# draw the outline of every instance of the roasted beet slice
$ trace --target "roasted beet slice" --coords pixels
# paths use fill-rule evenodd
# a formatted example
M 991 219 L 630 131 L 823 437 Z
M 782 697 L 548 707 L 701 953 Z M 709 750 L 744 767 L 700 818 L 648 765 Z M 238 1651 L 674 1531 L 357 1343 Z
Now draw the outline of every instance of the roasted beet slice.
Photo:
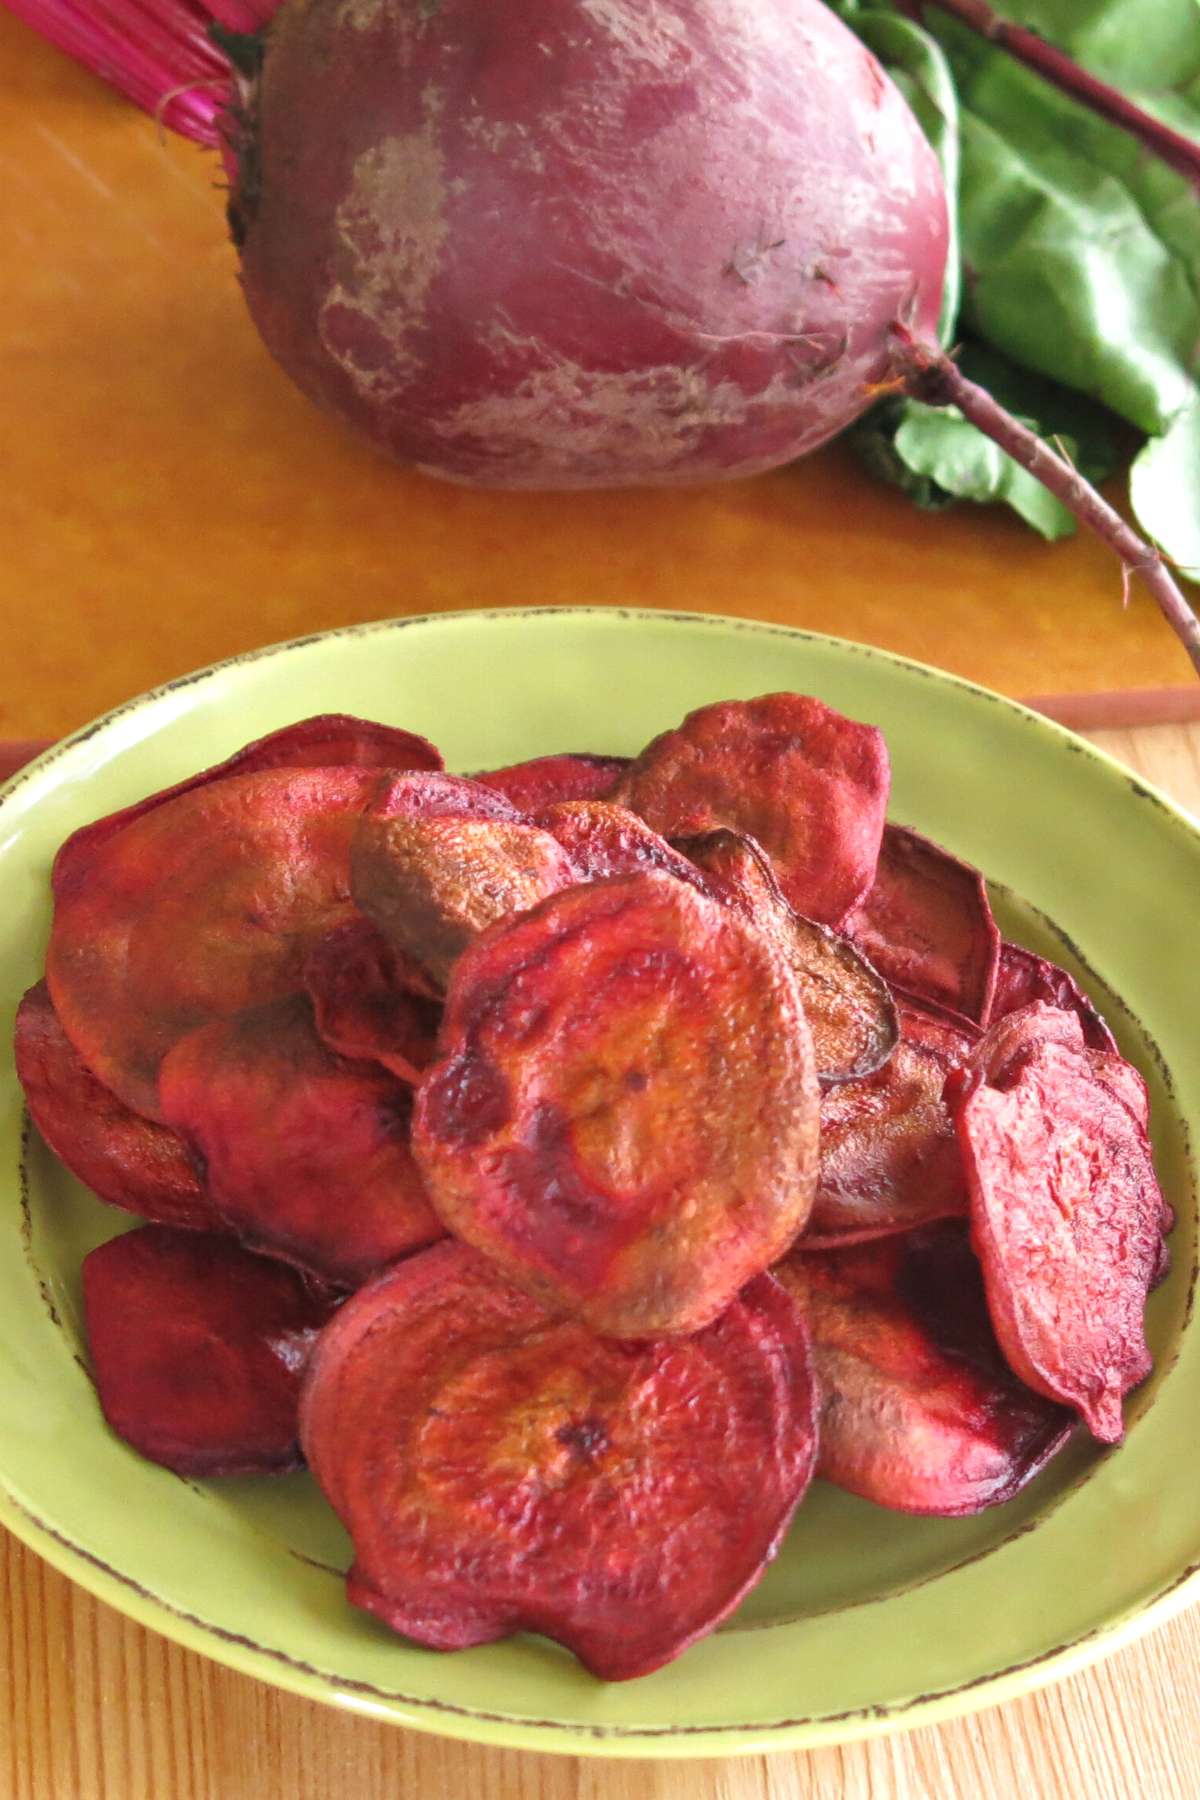
M 1010 1366 L 1034 1390 L 1077 1408 L 1098 1440 L 1114 1444 L 1123 1436 L 1122 1398 L 1151 1371 L 1143 1320 L 1146 1296 L 1159 1268 L 1164 1208 L 1144 1127 L 1093 1066 L 1092 1053 L 1045 1041 L 1008 1067 L 1006 1088 L 978 1084 L 958 1108 L 957 1125 L 970 1187 L 972 1241 L 982 1264 L 993 1323 Z
M 346 1057 L 375 1060 L 403 1080 L 414 1084 L 433 1057 L 441 1005 L 413 990 L 413 967 L 398 957 L 374 925 L 364 918 L 355 918 L 333 928 L 318 940 L 306 958 L 302 977 L 313 1006 L 317 1033 L 331 1049 Z M 424 989 L 427 978 L 417 976 Z
M 314 1341 L 334 1309 L 334 1294 L 283 1264 L 251 1253 L 229 1238 L 150 1225 L 108 1241 L 84 1258 L 82 1273 L 86 1329 L 101 1408 L 111 1428 L 141 1454 L 181 1474 L 199 1476 L 285 1473 L 300 1466 L 298 1407 L 303 1370 Z
M 524 816 L 503 794 L 472 778 L 445 774 L 414 772 L 381 781 L 372 799 L 369 811 L 372 815 L 389 818 L 460 817 L 508 820 L 519 820 Z
M 538 901 L 576 881 L 576 871 L 568 855 L 549 832 L 519 821 L 466 817 L 386 817 L 375 811 L 363 817 L 352 850 L 352 890 L 356 903 L 398 953 L 415 963 L 436 986 L 443 989 L 460 954 L 484 929 L 510 914 L 525 911 Z
M 862 1241 L 964 1213 L 967 1207 L 966 1185 L 951 1112 L 942 1095 L 948 1073 L 968 1060 L 976 1039 L 948 1022 L 907 1005 L 901 1009 L 901 1038 L 889 1063 L 872 1076 L 829 1089 L 822 1095 L 820 1173 L 812 1214 L 801 1247 L 806 1250 Z
M 302 1439 L 313 1473 L 350 1532 L 356 1557 L 347 1583 L 350 1599 L 416 1641 L 445 1651 L 485 1643 L 528 1629 L 562 1641 L 602 1680 L 626 1679 L 658 1668 L 715 1627 L 759 1578 L 808 1483 L 814 1458 L 816 1402 L 802 1312 L 773 1280 L 759 1276 L 710 1327 L 687 1340 L 629 1345 L 599 1339 L 580 1324 L 550 1315 L 465 1246 L 447 1243 L 415 1258 L 352 1297 L 323 1336 L 310 1366 L 302 1407 Z
M 485 1251 L 511 1279 L 551 1306 L 579 1316 L 595 1330 L 624 1338 L 695 1331 L 716 1317 L 743 1284 L 782 1253 L 807 1218 L 816 1173 L 818 1096 L 810 1037 L 792 970 L 771 944 L 716 902 L 668 876 L 652 872 L 569 889 L 481 938 L 455 966 L 439 1041 L 443 1053 L 419 1086 L 412 1143 L 436 1209 L 450 1230 Z
M 96 1076 L 136 1112 L 161 1120 L 156 1080 L 163 1055 L 193 1028 L 300 988 L 304 959 L 313 941 L 354 912 L 349 896 L 349 847 L 358 815 L 380 779 L 377 771 L 353 767 L 237 775 L 194 789 L 136 818 L 89 854 L 83 876 L 60 884 L 47 958 L 47 980 L 64 1030 Z
M 535 815 L 535 823 L 553 835 L 569 856 L 582 882 L 654 870 L 672 875 L 703 892 L 708 888 L 690 861 L 636 815 L 624 807 L 605 801 L 574 801 L 551 805 Z
M 1011 1499 L 1065 1442 L 1076 1423 L 1072 1414 L 1024 1386 L 1005 1364 L 992 1331 L 979 1265 L 970 1251 L 965 1225 L 954 1222 L 851 1249 L 789 1256 L 772 1271 L 805 1307 L 822 1405 L 818 1475 L 882 1506 L 913 1513 L 955 1517 Z
M 990 1018 L 996 1020 L 1036 1001 L 1077 1014 L 1083 1028 L 1085 1043 L 1089 1048 L 1116 1052 L 1117 1044 L 1102 1016 L 1067 971 L 1016 944 L 1004 941 L 1001 946 L 997 979 Z
M 387 1264 L 443 1235 L 410 1152 L 411 1090 L 379 1065 L 338 1056 L 317 1037 L 307 996 L 297 995 L 215 1022 L 183 1039 L 164 1061 L 160 1082 L 164 1114 L 204 1162 L 208 1192 L 225 1221 L 247 1244 L 281 1256 L 343 1287 L 356 1285 Z
M 56 893 L 61 883 L 78 879 L 84 862 L 97 847 L 136 818 L 183 793 L 232 775 L 261 772 L 273 769 L 348 766 L 402 770 L 442 770 L 442 755 L 425 739 L 405 730 L 342 714 L 326 714 L 305 719 L 251 742 L 225 761 L 78 830 L 63 843 L 56 858 L 52 878 Z
M 851 721 L 814 698 L 782 693 L 706 706 L 688 715 L 679 727 L 654 739 L 634 762 L 611 798 L 631 808 L 668 839 L 693 836 L 724 826 L 753 836 L 767 852 L 789 903 L 802 915 L 836 927 L 863 897 L 874 879 L 890 784 L 890 769 L 884 737 L 876 728 Z
M 629 758 L 582 753 L 558 753 L 479 773 L 473 778 L 504 795 L 522 812 L 533 814 L 558 802 L 600 800 L 608 794 L 629 765 Z
M 169 1128 L 133 1113 L 93 1076 L 71 1045 L 56 1015 L 44 981 L 28 991 L 18 1008 L 14 1042 L 16 1070 L 33 1120 L 46 1143 L 79 1180 L 105 1202 L 165 1224 L 199 1230 L 223 1230 L 223 1223 L 207 1198 L 182 1140 Z
M 888 824 L 884 831 L 874 883 L 843 927 L 894 987 L 920 1002 L 931 1002 L 982 1025 L 988 1021 L 999 961 L 1001 939 L 992 914 L 983 875 L 911 829 Z
M 724 829 L 680 841 L 678 846 L 699 867 L 717 897 L 775 940 L 794 967 L 813 1038 L 821 1086 L 862 1078 L 880 1068 L 892 1054 L 900 1032 L 896 1005 L 885 981 L 848 939 L 794 912 L 782 893 L 765 852 L 750 837 Z

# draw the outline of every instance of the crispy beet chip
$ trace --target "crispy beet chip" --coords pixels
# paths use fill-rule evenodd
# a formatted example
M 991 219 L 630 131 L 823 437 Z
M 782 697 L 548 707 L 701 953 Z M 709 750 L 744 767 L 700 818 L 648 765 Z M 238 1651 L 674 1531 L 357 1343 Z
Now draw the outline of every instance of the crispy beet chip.
M 785 899 L 763 849 L 745 835 L 723 829 L 681 841 L 678 846 L 702 870 L 718 898 L 776 941 L 795 971 L 814 1043 L 819 1080 L 823 1086 L 859 1079 L 879 1069 L 892 1054 L 899 1035 L 898 1012 L 887 984 L 850 942 L 826 927 L 796 914 Z
M 1003 941 L 1001 947 L 997 980 L 990 1019 L 995 1020 L 1038 1001 L 1076 1014 L 1082 1024 L 1085 1042 L 1088 1048 L 1116 1052 L 1117 1044 L 1104 1019 L 1067 971 L 1015 944 Z
M 398 953 L 415 963 L 435 986 L 443 989 L 460 954 L 484 929 L 510 914 L 520 912 L 578 879 L 571 860 L 551 833 L 519 821 L 469 817 L 383 817 L 374 811 L 363 818 L 352 850 L 352 889 L 356 903 Z
M 205 1163 L 208 1192 L 225 1221 L 250 1246 L 283 1257 L 332 1282 L 353 1287 L 385 1265 L 443 1235 L 410 1152 L 411 1091 L 375 1063 L 340 1058 L 317 1037 L 307 996 L 295 995 L 208 1025 L 181 1041 L 163 1063 L 161 1089 L 164 1114 Z
M 914 831 L 890 824 L 884 830 L 874 884 L 846 922 L 844 928 L 894 987 L 920 1002 L 930 1002 L 982 1025 L 988 1022 L 1002 942 L 992 914 L 983 875 Z
M 794 977 L 775 947 L 716 902 L 664 874 L 649 873 L 568 889 L 481 938 L 455 966 L 439 1041 L 443 1054 L 419 1086 L 412 1144 L 436 1208 L 450 1230 L 485 1251 L 511 1279 L 551 1306 L 578 1315 L 597 1331 L 628 1338 L 695 1331 L 715 1317 L 745 1282 L 781 1254 L 807 1218 L 816 1173 L 818 1097 L 810 1038 Z
M 471 778 L 444 774 L 414 772 L 383 780 L 372 797 L 369 814 L 383 818 L 461 817 L 519 821 L 523 816 L 503 794 Z
M 474 779 L 504 795 L 522 812 L 533 814 L 558 802 L 601 800 L 610 792 L 629 764 L 629 758 L 579 753 L 560 753 L 478 773 Z
M 96 849 L 133 820 L 181 794 L 231 775 L 255 773 L 274 769 L 352 766 L 380 769 L 440 771 L 444 765 L 440 754 L 426 739 L 404 730 L 342 714 L 312 716 L 252 742 L 223 762 L 76 831 L 62 844 L 55 861 L 52 878 L 54 891 L 81 878 L 83 867 Z
M 581 881 L 591 881 L 655 870 L 672 875 L 700 891 L 709 891 L 687 857 L 672 847 L 639 817 L 622 806 L 602 801 L 576 801 L 553 804 L 535 815 L 535 823 L 554 836 L 570 858 Z
M 412 990 L 414 968 L 398 957 L 377 929 L 366 918 L 355 918 L 333 928 L 316 942 L 306 958 L 302 977 L 313 1006 L 317 1034 L 333 1050 L 348 1058 L 375 1060 L 403 1080 L 414 1085 L 433 1057 L 441 1005 Z
M 202 1024 L 299 989 L 306 951 L 326 930 L 354 914 L 349 897 L 349 847 L 358 815 L 379 780 L 376 770 L 325 768 L 232 776 L 192 790 L 132 821 L 90 854 L 84 879 L 60 886 L 47 958 L 47 982 L 63 1028 L 94 1074 L 136 1112 L 161 1120 L 157 1089 L 158 1065 L 173 1043 Z
M 901 1008 L 901 1039 L 890 1061 L 872 1077 L 828 1089 L 822 1096 L 820 1169 L 817 1193 L 802 1249 L 830 1248 L 906 1230 L 967 1211 L 967 1191 L 951 1111 L 942 1096 L 947 1074 L 968 1060 L 976 1040 L 968 1032 L 912 1006 Z
M 978 1263 L 970 1251 L 965 1225 L 955 1221 L 852 1249 L 788 1256 L 773 1272 L 805 1307 L 822 1405 L 818 1475 L 876 1504 L 912 1513 L 955 1517 L 1012 1499 L 1064 1443 L 1074 1427 L 1073 1415 L 1022 1385 L 1005 1364 L 991 1327 Z
M 109 1241 L 86 1256 L 82 1271 L 86 1328 L 101 1408 L 111 1428 L 141 1454 L 181 1474 L 199 1476 L 285 1473 L 302 1465 L 298 1439 L 298 1407 L 303 1370 L 314 1341 L 333 1310 L 336 1296 L 288 1266 L 250 1253 L 231 1239 L 151 1224 Z
M 224 1225 L 205 1195 L 183 1141 L 169 1128 L 133 1113 L 91 1074 L 63 1032 L 44 981 L 27 992 L 17 1013 L 14 1047 L 16 1068 L 32 1118 L 46 1143 L 79 1180 L 102 1200 L 153 1221 L 196 1230 L 222 1230 Z
M 302 1405 L 302 1438 L 309 1465 L 354 1540 L 349 1598 L 410 1638 L 443 1651 L 486 1643 L 529 1629 L 563 1642 L 602 1680 L 627 1679 L 659 1668 L 717 1625 L 760 1577 L 810 1479 L 815 1448 L 815 1397 L 802 1310 L 766 1275 L 753 1281 L 712 1326 L 683 1341 L 630 1345 L 601 1340 L 499 1280 L 484 1259 L 462 1244 L 447 1244 L 415 1258 L 351 1298 L 322 1338 L 311 1365 Z
M 962 1100 L 957 1122 L 971 1196 L 972 1241 L 982 1264 L 993 1323 L 1010 1366 L 1034 1390 L 1077 1408 L 1098 1440 L 1114 1444 L 1123 1437 L 1122 1397 L 1150 1373 L 1143 1318 L 1146 1295 L 1158 1272 L 1164 1211 L 1145 1129 L 1092 1059 L 1105 1055 L 1045 1040 L 1005 1067 L 1003 1090 L 982 1082 Z
M 635 761 L 612 795 L 669 839 L 695 836 L 723 826 L 754 836 L 767 852 L 788 901 L 799 914 L 836 927 L 863 897 L 874 879 L 890 784 L 890 770 L 885 742 L 877 729 L 848 720 L 814 698 L 785 693 L 708 705 L 690 714 L 679 727 L 654 739 Z
M 979 1041 L 972 1053 L 968 1067 L 970 1075 L 991 1085 L 1003 1087 L 1009 1085 L 1008 1078 L 1022 1059 L 1045 1043 L 1057 1043 L 1071 1049 L 1084 1049 L 1083 1025 L 1076 1013 L 1039 1001 L 997 1018 Z

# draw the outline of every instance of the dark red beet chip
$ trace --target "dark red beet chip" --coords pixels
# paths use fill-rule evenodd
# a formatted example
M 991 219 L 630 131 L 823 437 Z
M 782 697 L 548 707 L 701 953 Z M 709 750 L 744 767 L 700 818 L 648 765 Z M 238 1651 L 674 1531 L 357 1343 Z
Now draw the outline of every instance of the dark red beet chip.
M 628 766 L 629 758 L 579 753 L 560 753 L 478 773 L 474 779 L 504 795 L 522 812 L 533 814 L 558 802 L 600 800 L 607 795 Z
M 313 1473 L 350 1532 L 355 1552 L 349 1597 L 409 1638 L 444 1651 L 485 1643 L 528 1629 L 561 1641 L 600 1678 L 620 1681 L 658 1669 L 716 1626 L 760 1577 L 810 1479 L 815 1450 L 815 1398 L 802 1313 L 774 1281 L 760 1276 L 704 1332 L 667 1343 L 618 1344 L 551 1314 L 497 1277 L 486 1261 L 462 1244 L 446 1244 L 413 1259 L 352 1297 L 324 1335 L 310 1366 L 302 1407 L 302 1439 Z
M 183 1141 L 169 1128 L 133 1113 L 91 1074 L 63 1032 L 44 981 L 25 994 L 17 1014 L 14 1047 L 16 1067 L 32 1119 L 47 1144 L 79 1180 L 103 1201 L 160 1223 L 197 1230 L 222 1230 L 224 1225 L 205 1195 Z
M 628 808 L 604 801 L 573 801 L 547 806 L 535 816 L 535 823 L 553 835 L 571 859 L 580 881 L 591 881 L 655 870 L 674 876 L 701 892 L 709 889 L 692 863 Z
M 303 1370 L 314 1341 L 334 1308 L 335 1296 L 285 1265 L 251 1253 L 228 1238 L 150 1225 L 107 1242 L 85 1257 L 82 1272 L 86 1328 L 100 1404 L 110 1427 L 141 1454 L 183 1475 L 202 1476 L 284 1473 L 300 1466 L 298 1407 Z
M 805 1308 L 822 1406 L 818 1475 L 880 1505 L 912 1513 L 957 1517 L 1011 1499 L 1065 1442 L 1076 1424 L 1071 1413 L 1024 1386 L 1005 1364 L 992 1331 L 979 1265 L 970 1250 L 965 1225 L 955 1221 L 855 1248 L 787 1257 L 773 1272 Z
M 317 1038 L 307 997 L 298 995 L 215 1022 L 183 1040 L 163 1064 L 161 1090 L 164 1113 L 204 1163 L 208 1193 L 229 1227 L 247 1243 L 289 1260 L 336 1284 L 354 1286 L 394 1260 L 442 1236 L 409 1148 L 412 1091 L 378 1064 L 341 1058 Z
M 439 773 L 415 772 L 381 780 L 367 810 L 369 816 L 387 818 L 463 817 L 508 820 L 519 820 L 524 816 L 503 794 L 472 778 Z
M 1001 946 L 997 978 L 990 1017 L 993 1021 L 1036 1002 L 1076 1013 L 1083 1028 L 1084 1042 L 1089 1048 L 1116 1052 L 1117 1044 L 1100 1013 L 1067 972 L 1050 962 L 1017 945 L 1004 941 Z
M 414 974 L 424 989 L 427 980 L 395 953 L 373 924 L 364 918 L 354 918 L 328 932 L 315 943 L 304 964 L 303 979 L 313 1007 L 317 1033 L 331 1049 L 348 1058 L 374 1060 L 406 1082 L 415 1083 L 433 1058 L 441 1005 L 413 989 Z
M 996 980 L 1001 940 L 992 914 L 983 875 L 914 831 L 890 824 L 884 830 L 874 883 L 843 927 L 892 986 L 920 1002 L 930 1002 L 980 1024 L 987 1024 Z

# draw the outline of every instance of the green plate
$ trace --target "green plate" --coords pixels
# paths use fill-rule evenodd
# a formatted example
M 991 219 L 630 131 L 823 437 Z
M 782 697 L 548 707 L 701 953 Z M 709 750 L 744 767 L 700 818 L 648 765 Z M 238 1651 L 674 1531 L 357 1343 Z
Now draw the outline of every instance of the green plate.
M 778 628 L 662 613 L 533 610 L 439 616 L 351 629 L 267 650 L 177 682 L 108 716 L 17 777 L 0 806 L 0 995 L 7 1019 L 40 970 L 49 917 L 48 872 L 54 849 L 71 828 L 221 758 L 248 739 L 311 712 L 345 710 L 406 725 L 435 739 L 453 769 L 469 769 L 563 748 L 630 753 L 697 703 L 785 688 L 807 691 L 885 730 L 895 768 L 892 815 L 931 834 L 988 872 L 1006 930 L 1080 972 L 1151 1082 L 1159 1173 L 1178 1214 L 1171 1276 L 1149 1303 L 1155 1374 L 1127 1406 L 1128 1441 L 1115 1453 L 1076 1444 L 1016 1501 L 971 1520 L 920 1520 L 889 1513 L 817 1484 L 766 1579 L 720 1632 L 650 1678 L 605 1687 L 558 1647 L 534 1636 L 447 1656 L 410 1646 L 345 1605 L 340 1578 L 348 1544 L 308 1479 L 187 1483 L 142 1461 L 106 1432 L 85 1367 L 77 1276 L 81 1254 L 124 1223 L 88 1197 L 23 1130 L 22 1102 L 9 1068 L 0 1079 L 0 1518 L 51 1562 L 120 1610 L 225 1664 L 299 1693 L 413 1727 L 495 1744 L 585 1754 L 683 1757 L 812 1745 L 935 1720 L 1022 1693 L 1115 1647 L 1187 1603 L 1200 1559 L 1200 1336 L 1192 1320 L 1198 1205 L 1187 1123 L 1200 1120 L 1200 964 L 1196 952 L 1200 834 L 1174 806 L 1066 732 L 980 689 L 868 649 Z

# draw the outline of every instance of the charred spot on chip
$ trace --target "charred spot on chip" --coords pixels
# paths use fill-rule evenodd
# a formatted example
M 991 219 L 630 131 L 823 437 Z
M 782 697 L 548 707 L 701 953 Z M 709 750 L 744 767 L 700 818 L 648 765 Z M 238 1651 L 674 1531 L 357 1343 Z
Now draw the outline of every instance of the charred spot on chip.
M 995 1020 L 1038 1001 L 1076 1014 L 1080 1020 L 1086 1045 L 1093 1049 L 1116 1052 L 1118 1047 L 1111 1031 L 1096 1007 L 1067 971 L 1022 947 L 1005 940 L 1001 945 L 996 984 L 990 1018 Z
M 111 1429 L 143 1455 L 183 1475 L 206 1476 L 285 1473 L 302 1466 L 297 1430 L 300 1389 L 306 1360 L 338 1297 L 284 1264 L 251 1253 L 229 1238 L 150 1224 L 108 1241 L 85 1257 L 82 1274 L 86 1330 L 100 1406 Z
M 463 1244 L 445 1244 L 414 1258 L 348 1301 L 322 1338 L 306 1383 L 301 1430 L 309 1466 L 354 1541 L 349 1598 L 407 1637 L 445 1651 L 532 1631 L 557 1639 L 602 1680 L 630 1679 L 668 1663 L 728 1615 L 772 1557 L 812 1473 L 816 1403 L 802 1312 L 770 1277 L 758 1277 L 705 1331 L 666 1343 L 617 1344 L 552 1313 L 499 1278 L 484 1258 Z
M 474 779 L 504 795 L 518 810 L 531 815 L 559 802 L 599 800 L 605 798 L 628 767 L 629 758 L 583 753 L 557 753 L 478 773 Z
M 690 861 L 628 808 L 605 801 L 573 801 L 548 806 L 535 816 L 535 823 L 553 835 L 571 859 L 581 881 L 599 880 L 653 870 L 672 875 L 703 892 L 707 887 Z
M 703 707 L 689 714 L 680 726 L 655 738 L 635 760 L 612 794 L 668 839 L 695 836 L 723 826 L 750 835 L 764 847 L 788 901 L 800 915 L 837 927 L 869 889 L 874 878 L 890 787 L 890 765 L 882 734 L 874 727 L 851 721 L 813 697 L 778 692 L 747 701 L 727 701 Z
M 668 876 L 652 872 L 568 889 L 486 934 L 462 956 L 452 976 L 439 1042 L 441 1054 L 418 1087 L 413 1145 L 435 1207 L 450 1230 L 486 1253 L 508 1277 L 551 1306 L 578 1316 L 597 1331 L 624 1338 L 695 1331 L 713 1319 L 744 1283 L 781 1253 L 807 1219 L 816 1171 L 818 1094 L 810 1039 L 794 975 L 775 947 L 714 901 Z
M 313 1007 L 317 1033 L 331 1049 L 348 1058 L 375 1060 L 403 1080 L 414 1085 L 433 1057 L 441 1003 L 429 996 L 430 983 L 408 960 L 398 956 L 374 925 L 364 918 L 353 918 L 319 938 L 306 957 L 302 978 Z

